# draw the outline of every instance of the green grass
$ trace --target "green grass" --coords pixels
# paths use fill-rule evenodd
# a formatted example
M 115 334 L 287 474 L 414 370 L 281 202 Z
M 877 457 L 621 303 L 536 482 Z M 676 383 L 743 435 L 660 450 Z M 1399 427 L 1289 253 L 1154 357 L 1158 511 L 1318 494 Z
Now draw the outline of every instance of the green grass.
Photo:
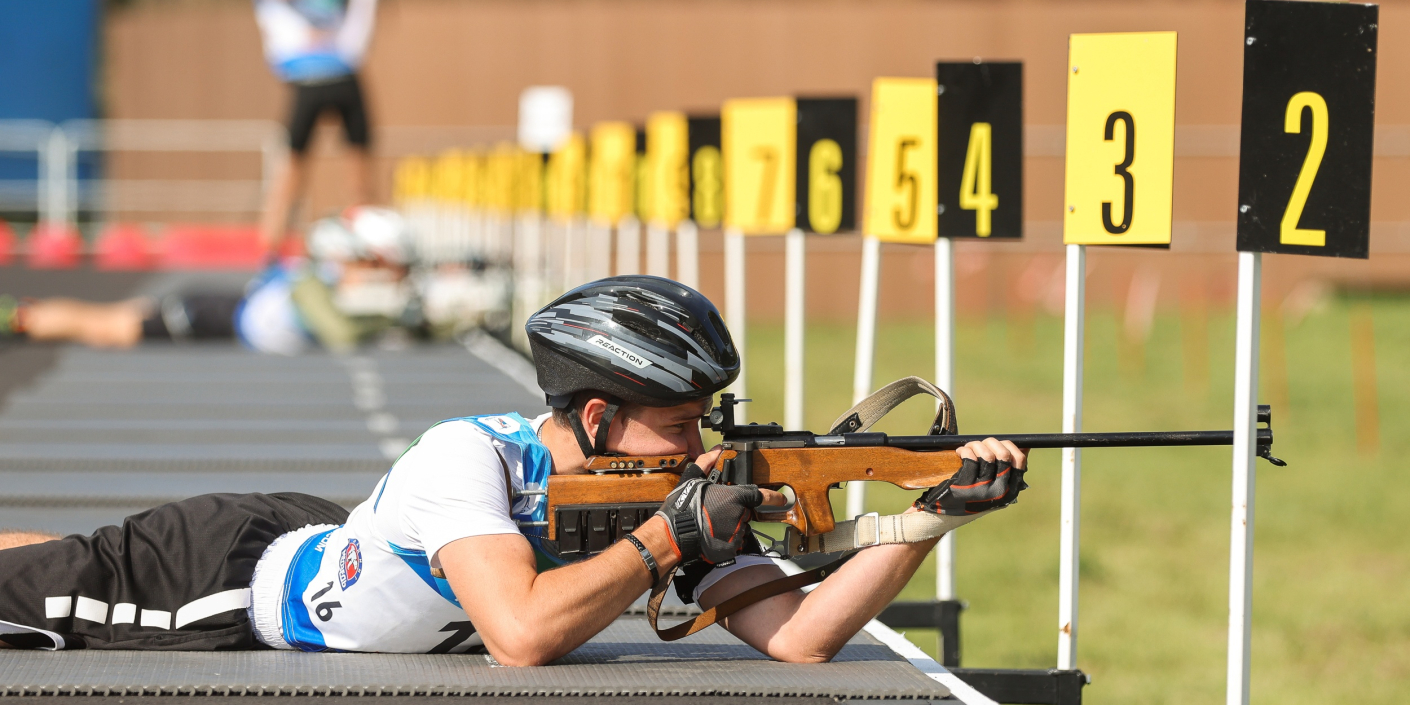
M 1398 461 L 1410 447 L 1403 421 L 1410 409 L 1410 300 L 1382 298 L 1336 301 L 1283 332 L 1288 382 L 1280 384 L 1275 366 L 1265 365 L 1261 400 L 1288 399 L 1287 408 L 1274 408 L 1275 454 L 1290 462 L 1286 469 L 1258 462 L 1252 659 L 1254 703 L 1402 703 L 1410 685 L 1410 531 L 1410 478 Z M 1224 699 L 1229 544 L 1230 450 L 1222 448 L 1088 450 L 1083 462 L 1079 667 L 1092 676 L 1087 703 L 1211 703 Z M 958 591 L 970 606 L 962 618 L 963 664 L 975 667 L 1050 668 L 1056 663 L 1059 456 L 1052 450 L 1033 453 L 1028 490 L 1014 507 L 958 531 Z M 1176 314 L 1159 316 L 1144 350 L 1122 343 L 1116 316 L 1093 310 L 1088 320 L 1084 425 L 1087 430 L 1196 429 L 1229 428 L 1232 415 L 1233 315 L 1212 313 L 1205 330 Z M 1026 323 L 964 319 L 958 326 L 956 399 L 961 433 L 1060 430 L 1062 321 L 1041 315 Z M 819 432 L 849 406 L 855 336 L 851 326 L 819 324 L 808 328 L 808 425 Z M 1381 443 L 1378 451 L 1357 447 L 1349 322 L 1355 306 L 1369 306 L 1375 320 Z M 782 326 L 759 322 L 748 330 L 750 417 L 753 421 L 782 420 Z M 933 377 L 933 333 L 929 323 L 890 322 L 880 326 L 875 385 L 909 374 Z M 933 406 L 927 401 L 912 401 L 877 428 L 892 433 L 923 433 Z M 873 484 L 867 509 L 896 513 L 915 494 Z M 933 558 L 910 581 L 902 600 L 934 596 Z M 907 636 L 933 655 L 935 633 L 914 629 Z M 1265 324 L 1265 360 L 1275 347 Z

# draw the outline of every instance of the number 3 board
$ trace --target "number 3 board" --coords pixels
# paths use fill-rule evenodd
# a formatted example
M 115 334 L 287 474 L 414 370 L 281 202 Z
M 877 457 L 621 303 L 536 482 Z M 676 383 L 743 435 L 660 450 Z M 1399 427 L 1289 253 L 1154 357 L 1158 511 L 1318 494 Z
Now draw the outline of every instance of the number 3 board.
M 1246 12 L 1237 245 L 1238 250 L 1358 258 L 1368 257 L 1378 11 L 1375 5 L 1249 0 Z
M 939 200 L 937 208 L 940 237 L 1021 238 L 1023 225 L 1022 191 L 1023 173 L 1022 63 L 981 63 L 968 61 L 937 63 L 938 121 L 938 166 Z
M 1064 243 L 1071 244 L 1106 245 L 1169 245 L 1171 232 L 1176 69 L 1176 33 L 1171 32 L 1071 34 L 1069 47 L 1064 218 Z

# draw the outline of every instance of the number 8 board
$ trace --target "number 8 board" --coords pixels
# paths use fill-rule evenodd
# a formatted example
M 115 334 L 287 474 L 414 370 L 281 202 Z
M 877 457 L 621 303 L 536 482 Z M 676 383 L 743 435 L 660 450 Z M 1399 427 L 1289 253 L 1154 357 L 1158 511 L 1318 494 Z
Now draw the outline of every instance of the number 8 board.
M 1238 250 L 1359 258 L 1368 257 L 1373 140 L 1378 8 L 1373 5 L 1249 1 L 1246 7 L 1246 22 L 1237 245 Z
M 1176 34 L 1172 32 L 1071 34 L 1069 47 L 1064 218 L 1065 244 L 1109 245 L 1169 245 L 1171 232 L 1176 69 Z

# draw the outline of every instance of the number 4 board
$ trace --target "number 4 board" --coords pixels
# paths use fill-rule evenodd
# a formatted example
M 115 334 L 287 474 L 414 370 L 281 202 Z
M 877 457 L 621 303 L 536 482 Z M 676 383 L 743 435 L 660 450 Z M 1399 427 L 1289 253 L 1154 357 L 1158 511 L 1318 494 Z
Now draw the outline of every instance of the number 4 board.
M 1105 245 L 1169 245 L 1171 232 L 1176 69 L 1176 33 L 1170 32 L 1071 34 L 1069 47 L 1064 218 L 1064 242 L 1068 244 Z
M 726 191 L 724 224 L 728 228 L 736 228 L 750 235 L 782 234 L 793 228 L 795 197 L 794 183 L 796 132 L 796 106 L 793 98 L 728 99 L 722 108 L 722 136 Z
M 932 79 L 908 78 L 878 78 L 873 81 L 864 220 L 864 232 L 884 241 L 917 244 L 932 244 L 937 237 L 936 204 L 936 145 L 937 123 L 936 81 Z
M 970 61 L 937 63 L 938 122 L 938 234 L 943 237 L 1021 238 L 1023 225 L 1023 152 L 1022 63 L 1013 62 L 984 63 Z
M 1358 258 L 1368 257 L 1378 13 L 1376 5 L 1248 0 L 1246 13 L 1237 246 L 1238 250 Z

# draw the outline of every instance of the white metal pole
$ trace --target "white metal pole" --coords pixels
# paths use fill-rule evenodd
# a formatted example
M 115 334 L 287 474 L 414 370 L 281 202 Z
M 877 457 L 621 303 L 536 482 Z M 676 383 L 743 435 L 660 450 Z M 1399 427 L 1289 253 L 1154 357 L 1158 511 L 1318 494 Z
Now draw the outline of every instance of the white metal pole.
M 647 239 L 646 250 L 647 274 L 654 276 L 669 277 L 669 230 L 660 224 L 655 222 L 647 224 Z
M 579 241 L 580 229 L 571 217 L 559 223 L 558 227 L 562 236 L 562 260 L 561 269 L 559 273 L 562 277 L 560 290 L 564 292 L 571 290 L 579 283 L 580 261 L 582 257 Z
M 954 248 L 953 239 L 946 237 L 938 237 L 934 246 L 935 268 L 935 360 L 936 364 L 935 384 L 954 398 L 954 327 L 955 295 L 953 258 Z M 955 531 L 943 536 L 937 547 L 936 595 L 938 600 L 952 600 L 956 598 L 955 577 Z
M 54 127 L 50 132 L 41 162 L 44 175 L 43 186 L 45 191 L 44 208 L 39 220 L 60 227 L 67 222 L 69 183 L 69 153 L 68 142 L 62 127 Z
M 593 281 L 611 276 L 611 230 L 610 226 L 597 222 L 590 222 L 587 227 L 587 279 Z
M 872 392 L 872 386 L 880 261 L 880 241 L 872 236 L 864 236 L 862 254 L 859 301 L 858 325 L 853 386 L 853 404 L 858 403 Z M 865 485 L 861 482 L 848 482 L 847 487 L 847 516 L 854 517 L 865 512 Z
M 724 233 L 724 251 L 726 322 L 740 358 L 740 373 L 730 389 L 739 398 L 747 398 L 746 375 L 746 329 L 745 234 L 737 228 L 727 228 Z M 741 424 L 746 422 L 747 404 L 735 408 L 735 420 Z
M 617 228 L 617 242 L 616 275 L 633 275 L 641 273 L 640 248 L 640 223 L 634 216 L 627 216 L 620 221 Z
M 1255 486 L 1256 410 L 1258 383 L 1261 271 L 1261 252 L 1240 252 L 1237 297 L 1236 349 L 1230 572 L 1226 705 L 1246 705 L 1249 701 L 1250 651 Z
M 691 220 L 685 220 L 677 225 L 677 265 L 676 280 L 685 285 L 698 290 L 699 286 L 699 253 L 698 228 L 695 222 Z
M 806 301 L 805 286 L 806 236 L 801 229 L 793 228 L 785 236 L 785 427 L 791 430 L 805 429 L 804 396 Z
M 1080 448 L 1063 448 L 1062 460 L 1060 539 L 1060 571 L 1058 668 L 1068 670 L 1076 668 L 1076 646 L 1077 642 L 1080 521 Z M 1064 433 L 1075 433 L 1081 430 L 1084 337 L 1086 254 L 1084 245 L 1067 245 L 1064 328 L 1063 415 L 1062 429 Z

